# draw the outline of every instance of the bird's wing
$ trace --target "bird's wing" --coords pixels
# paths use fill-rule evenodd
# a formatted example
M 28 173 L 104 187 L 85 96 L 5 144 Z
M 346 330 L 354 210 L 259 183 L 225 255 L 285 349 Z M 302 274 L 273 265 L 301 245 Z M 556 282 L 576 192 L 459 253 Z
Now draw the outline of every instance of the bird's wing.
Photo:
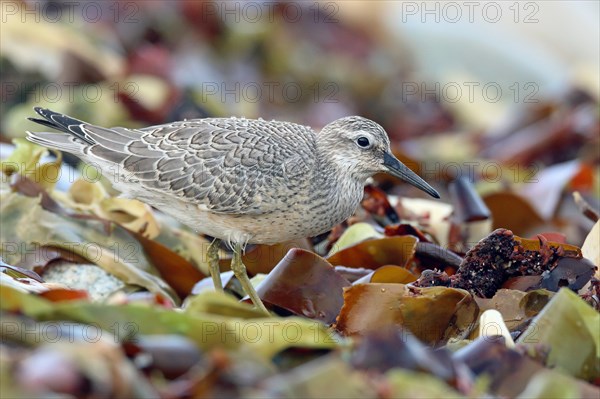
M 263 214 L 285 209 L 290 203 L 291 199 L 307 182 L 307 178 L 315 166 L 315 132 L 308 127 L 285 122 L 239 119 L 212 118 L 178 122 L 140 130 L 130 130 L 122 128 L 109 129 L 90 125 L 82 125 L 83 132 L 97 143 L 88 148 L 87 154 L 113 163 L 119 169 L 119 175 L 160 195 L 168 195 L 200 205 L 214 212 L 233 214 Z

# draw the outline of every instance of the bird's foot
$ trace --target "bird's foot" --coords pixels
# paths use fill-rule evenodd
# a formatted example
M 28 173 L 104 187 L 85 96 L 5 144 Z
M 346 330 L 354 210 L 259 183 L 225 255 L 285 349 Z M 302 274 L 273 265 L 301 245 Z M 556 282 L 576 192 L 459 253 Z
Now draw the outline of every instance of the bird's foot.
M 234 249 L 233 260 L 232 258 L 231 268 L 234 274 L 240 282 L 245 293 L 249 296 L 256 308 L 263 312 L 265 315 L 270 316 L 269 312 L 266 308 L 252 284 L 247 274 L 246 268 L 242 261 L 241 256 L 241 245 L 237 244 Z

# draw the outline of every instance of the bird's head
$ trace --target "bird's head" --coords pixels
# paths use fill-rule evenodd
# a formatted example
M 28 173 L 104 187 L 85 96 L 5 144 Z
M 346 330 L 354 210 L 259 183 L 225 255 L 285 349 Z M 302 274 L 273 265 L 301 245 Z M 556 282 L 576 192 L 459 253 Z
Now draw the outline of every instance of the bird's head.
M 362 182 L 379 172 L 386 172 L 407 182 L 436 198 L 440 198 L 438 192 L 396 158 L 391 152 L 389 139 L 384 129 L 378 124 L 368 119 L 357 116 L 350 116 L 333 121 L 324 127 L 318 137 L 319 146 L 325 157 L 335 164 L 340 170 L 345 172 Z

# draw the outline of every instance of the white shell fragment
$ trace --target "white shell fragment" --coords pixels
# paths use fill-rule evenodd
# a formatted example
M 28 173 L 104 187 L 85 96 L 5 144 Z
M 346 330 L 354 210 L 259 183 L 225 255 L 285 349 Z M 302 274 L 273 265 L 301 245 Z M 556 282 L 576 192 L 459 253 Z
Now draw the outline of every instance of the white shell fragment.
M 514 348 L 515 344 L 506 325 L 500 312 L 494 309 L 489 309 L 482 313 L 480 317 L 479 330 L 479 337 L 492 337 L 500 335 L 500 336 L 504 337 L 506 346 L 510 348 Z

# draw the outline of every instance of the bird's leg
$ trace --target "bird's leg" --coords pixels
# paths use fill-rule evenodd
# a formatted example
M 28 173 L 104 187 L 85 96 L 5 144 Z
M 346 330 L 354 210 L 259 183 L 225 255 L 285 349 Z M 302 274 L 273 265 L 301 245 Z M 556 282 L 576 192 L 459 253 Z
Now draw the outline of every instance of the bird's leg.
M 223 291 L 223 287 L 220 273 L 219 260 L 219 253 L 220 239 L 215 238 L 209 246 L 207 252 L 207 256 L 209 264 L 209 269 L 213 282 L 216 291 Z
M 264 313 L 270 317 L 270 314 L 259 297 L 256 291 L 252 285 L 249 278 L 247 274 L 246 268 L 242 261 L 241 256 L 242 252 L 242 248 L 241 244 L 235 244 L 232 261 L 231 264 L 231 268 L 234 274 L 240 282 L 245 293 L 248 294 L 255 306 Z

